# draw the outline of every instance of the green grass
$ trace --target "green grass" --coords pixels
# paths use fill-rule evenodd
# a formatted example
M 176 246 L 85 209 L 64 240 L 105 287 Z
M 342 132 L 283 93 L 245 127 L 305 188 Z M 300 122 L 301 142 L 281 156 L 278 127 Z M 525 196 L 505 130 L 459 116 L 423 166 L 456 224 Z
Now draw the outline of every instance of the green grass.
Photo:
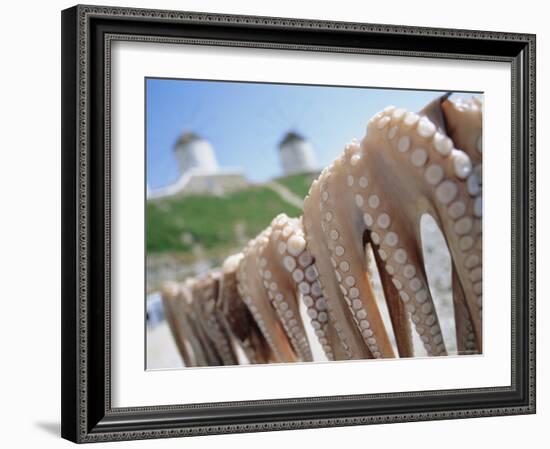
M 252 187 L 222 196 L 196 195 L 174 197 L 147 202 L 146 216 L 147 232 L 147 253 L 168 253 L 193 254 L 193 248 L 199 246 L 208 253 L 218 252 L 239 247 L 249 239 L 255 236 L 269 224 L 276 215 L 283 212 L 295 218 L 302 213 L 299 209 L 287 203 L 271 190 L 264 187 Z
M 312 183 L 318 176 L 318 173 L 304 173 L 300 174 L 292 175 L 275 179 L 276 182 L 284 186 L 301 198 L 304 198 L 307 194 Z

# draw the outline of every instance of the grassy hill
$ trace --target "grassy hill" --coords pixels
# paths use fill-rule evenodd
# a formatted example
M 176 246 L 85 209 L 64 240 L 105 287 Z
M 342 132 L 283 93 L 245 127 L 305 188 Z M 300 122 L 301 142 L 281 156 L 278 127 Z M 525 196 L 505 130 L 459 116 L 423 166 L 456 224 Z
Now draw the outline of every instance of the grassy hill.
M 315 172 L 316 173 L 308 173 L 292 175 L 275 179 L 276 182 L 284 186 L 296 195 L 302 199 L 306 196 L 313 181 L 318 177 L 319 173 Z
M 220 253 L 240 246 L 265 228 L 277 214 L 283 212 L 290 216 L 300 216 L 301 210 L 289 204 L 269 188 L 260 186 L 252 186 L 246 189 L 231 193 L 221 197 L 209 195 L 195 195 L 166 198 L 148 202 L 146 211 L 147 247 L 148 254 L 157 253 L 190 253 L 198 245 L 209 253 Z M 298 184 L 297 179 L 291 182 Z

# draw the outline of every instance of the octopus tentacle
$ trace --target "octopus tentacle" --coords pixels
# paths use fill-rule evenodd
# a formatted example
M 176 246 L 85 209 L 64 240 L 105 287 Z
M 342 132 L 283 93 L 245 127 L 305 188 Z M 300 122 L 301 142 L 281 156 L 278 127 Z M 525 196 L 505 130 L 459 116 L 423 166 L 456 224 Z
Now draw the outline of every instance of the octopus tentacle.
M 466 303 L 462 286 L 458 278 L 455 267 L 452 268 L 452 279 L 453 299 L 455 322 L 455 327 L 457 343 L 457 350 L 458 354 L 465 354 L 478 353 L 479 349 L 476 343 L 469 311 Z
M 314 258 L 308 248 L 301 219 L 292 219 L 281 213 L 272 223 L 273 238 L 277 245 L 277 249 L 281 255 L 282 264 L 291 277 L 294 284 L 296 298 L 301 297 L 314 332 L 328 360 L 334 360 L 337 351 L 339 343 L 336 339 L 336 334 L 329 321 L 328 306 L 326 299 L 323 294 L 318 271 Z
M 181 292 L 186 301 L 189 305 L 189 320 L 192 325 L 192 331 L 196 338 L 200 350 L 196 352 L 196 362 L 197 366 L 203 366 L 222 365 L 221 360 L 212 342 L 208 336 L 205 327 L 205 325 L 198 301 L 193 296 L 193 291 L 195 284 L 199 281 L 196 279 L 187 279 L 185 283 L 181 286 Z
M 290 219 L 285 214 L 281 214 L 272 222 L 273 237 L 277 244 L 277 248 L 279 252 L 286 248 L 282 255 L 282 264 L 291 277 L 294 284 L 296 299 L 301 297 L 316 336 L 329 360 L 334 359 L 333 348 L 328 339 L 328 315 L 326 301 L 322 294 L 322 291 L 313 257 L 307 247 L 301 219 Z
M 237 358 L 228 335 L 216 310 L 216 304 L 218 296 L 219 284 L 221 277 L 221 272 L 215 271 L 207 274 L 193 284 L 192 289 L 193 302 L 204 326 L 204 333 L 214 353 L 214 357 L 219 359 L 222 365 L 232 365 L 237 364 Z
M 243 255 L 241 252 L 228 257 L 224 262 L 222 266 L 222 277 L 220 281 L 218 300 L 216 306 L 226 331 L 241 348 L 245 354 L 249 362 L 253 364 L 260 363 L 267 363 L 271 357 L 271 351 L 268 345 L 249 310 L 244 303 L 238 291 L 237 282 L 237 271 Z
M 268 260 L 261 256 L 269 241 L 270 228 L 268 228 L 257 237 L 249 242 L 244 251 L 244 256 L 239 265 L 239 269 L 237 273 L 239 291 L 274 354 L 276 360 L 283 362 L 293 362 L 298 361 L 298 357 L 286 332 L 277 312 L 281 310 L 274 307 L 268 294 L 270 290 L 274 291 L 278 289 L 278 284 L 273 280 L 265 279 L 265 273 Z
M 454 228 L 450 235 L 460 235 L 457 251 L 455 246 L 457 273 L 463 288 L 466 301 L 473 323 L 477 349 L 481 352 L 482 342 L 481 322 L 482 318 L 482 225 L 481 220 L 482 214 L 482 102 L 475 97 L 469 100 L 448 101 L 442 102 L 442 107 L 451 138 L 456 145 L 464 150 L 471 159 L 473 167 L 465 182 L 465 188 L 468 200 L 464 201 L 467 206 L 462 215 L 456 214 Z
M 390 266 L 382 260 L 378 251 L 373 251 L 377 267 L 384 267 L 378 270 L 378 271 L 390 317 L 391 322 L 395 337 L 398 353 L 400 357 L 413 357 L 414 351 L 409 314 L 405 303 L 401 300 L 400 291 L 394 284 L 393 279 L 385 268 Z
M 196 306 L 193 300 L 191 288 L 195 281 L 193 278 L 193 280 L 189 280 L 182 285 L 180 290 L 184 303 L 188 304 L 188 314 L 191 332 L 196 338 L 197 345 L 194 347 L 195 361 L 198 366 L 208 366 L 214 361 L 218 362 L 218 359 L 212 347 L 211 343 L 206 336 L 203 323 L 199 321 L 200 317 L 196 310 Z
M 364 199 L 360 194 L 348 195 L 356 178 L 360 189 L 368 187 L 368 179 L 364 176 L 354 176 L 354 169 L 359 163 L 360 155 L 358 151 L 359 145 L 355 142 L 346 147 L 346 151 L 341 158 L 336 160 L 319 178 L 320 194 L 319 211 L 324 219 L 321 223 L 323 232 L 320 238 L 329 251 L 333 271 L 349 311 L 360 331 L 364 342 L 373 357 L 393 357 L 394 355 L 390 340 L 383 323 L 367 273 L 368 269 L 364 247 L 364 234 L 366 230 L 361 211 Z
M 365 346 L 360 329 L 356 324 L 353 314 L 344 299 L 344 291 L 340 289 L 339 282 L 335 269 L 338 264 L 335 258 L 331 256 L 329 247 L 325 244 L 325 237 L 326 223 L 332 222 L 334 215 L 333 211 L 325 210 L 322 214 L 319 207 L 322 195 L 320 188 L 321 184 L 317 179 L 312 185 L 304 201 L 304 215 L 303 220 L 309 249 L 315 259 L 320 281 L 327 304 L 330 322 L 329 331 L 329 339 L 334 350 L 335 360 L 372 358 L 372 352 Z M 340 270 L 348 272 L 350 266 L 348 261 L 340 261 Z M 360 316 L 364 316 L 366 312 L 361 312 Z M 365 328 L 371 328 L 369 323 Z
M 192 359 L 188 361 L 191 366 L 208 366 L 212 363 L 218 363 L 219 361 L 211 347 L 211 343 L 207 338 L 205 334 L 203 325 L 193 303 L 191 290 L 192 286 L 196 281 L 193 279 L 189 279 L 183 284 L 168 284 L 164 287 L 162 292 L 163 302 L 172 301 L 176 307 L 173 314 L 174 320 L 168 320 L 173 333 L 178 333 L 178 326 L 182 330 L 185 337 L 189 343 L 193 353 Z M 184 361 L 185 364 L 185 356 L 180 352 Z
M 263 279 L 267 294 L 273 306 L 298 358 L 303 361 L 312 361 L 312 355 L 306 335 L 299 308 L 299 300 L 300 294 L 310 298 L 319 296 L 320 288 L 316 280 L 314 268 L 310 268 L 313 261 L 309 253 L 305 248 L 306 243 L 301 230 L 301 223 L 299 219 L 290 219 L 285 215 L 281 214 L 272 221 L 267 233 L 268 239 L 265 245 L 260 245 L 259 256 L 259 272 Z
M 459 98 L 455 101 L 449 99 L 441 102 L 441 108 L 444 115 L 447 132 L 449 136 L 453 141 L 456 148 L 460 148 L 467 153 L 476 165 L 482 162 L 482 113 L 483 105 L 481 100 L 473 96 L 470 100 L 464 100 Z
M 453 147 L 453 141 L 444 135 L 445 130 L 439 128 L 427 117 L 396 109 L 391 114 L 380 114 L 371 121 L 367 135 L 363 141 L 365 147 L 369 145 L 386 149 L 374 152 L 380 161 L 385 162 L 378 170 L 390 174 L 393 166 L 401 166 L 400 173 L 410 173 L 408 185 L 400 193 L 404 198 L 402 211 L 408 213 L 407 222 L 414 222 L 415 214 L 417 218 L 414 240 L 419 242 L 418 219 L 423 213 L 428 213 L 434 217 L 443 231 L 457 269 L 459 278 L 464 289 L 470 312 L 474 318 L 479 347 L 481 341 L 479 312 L 475 308 L 480 301 L 474 302 L 472 284 L 480 278 L 480 268 L 471 274 L 467 272 L 465 265 L 470 265 L 475 269 L 480 261 L 479 249 L 473 244 L 481 239 L 481 227 L 474 218 L 475 212 L 475 201 L 471 201 L 466 181 L 472 172 L 472 163 L 468 154 Z M 419 281 L 411 280 L 409 287 L 417 298 L 416 310 L 433 309 L 423 270 L 423 264 L 416 263 L 415 268 L 421 275 Z M 430 333 L 439 341 L 439 327 L 435 323 L 430 326 Z M 434 352 L 433 343 L 425 341 L 429 336 L 424 332 L 423 338 L 429 352 Z M 426 317 L 416 317 L 412 314 L 413 321 L 421 320 L 418 324 L 428 324 Z M 421 250 L 417 245 L 413 249 L 421 259 Z M 403 298 L 406 302 L 412 297 L 409 290 Z M 444 353 L 439 342 L 436 353 Z M 378 179 L 377 186 L 383 185 L 384 179 Z M 407 199 L 407 191 L 414 193 Z M 449 117 L 445 123 L 453 123 Z
M 164 284 L 161 295 L 165 316 L 170 328 L 178 350 L 184 362 L 185 366 L 196 366 L 195 359 L 201 357 L 202 350 L 196 337 L 188 320 L 187 304 L 181 294 L 179 285 L 175 283 Z
M 378 254 L 386 263 L 385 268 L 401 298 L 429 355 L 446 355 L 446 350 L 425 271 L 420 236 L 420 218 L 425 212 L 433 216 L 435 212 L 431 199 L 435 185 L 442 181 L 444 176 L 442 167 L 433 163 L 429 143 L 436 129 L 435 125 L 428 119 L 402 109 L 388 108 L 369 122 L 367 133 L 361 144 L 361 151 L 366 163 L 359 169 L 372 179 L 372 186 L 367 199 L 361 203 L 365 221 Z

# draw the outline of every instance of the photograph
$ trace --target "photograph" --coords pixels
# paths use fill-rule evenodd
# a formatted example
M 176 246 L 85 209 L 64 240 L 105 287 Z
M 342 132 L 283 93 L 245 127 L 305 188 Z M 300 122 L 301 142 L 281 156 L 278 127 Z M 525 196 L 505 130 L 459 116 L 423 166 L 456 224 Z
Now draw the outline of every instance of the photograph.
M 251 11 L 213 7 L 150 9 L 145 4 L 132 6 L 65 5 L 61 15 L 61 138 L 61 279 L 61 335 L 61 437 L 76 443 L 122 441 L 220 435 L 234 442 L 230 434 L 278 431 L 298 447 L 321 427 L 337 435 L 331 445 L 363 439 L 352 432 L 367 425 L 369 441 L 386 445 L 396 434 L 401 445 L 424 440 L 426 431 L 487 442 L 496 435 L 518 447 L 526 432 L 507 432 L 502 429 L 533 428 L 542 421 L 518 416 L 516 426 L 504 425 L 505 416 L 537 413 L 536 312 L 536 123 L 537 33 L 544 31 L 542 15 L 530 21 L 524 7 L 506 17 L 480 5 L 444 15 L 425 15 L 426 8 L 357 8 L 347 17 L 343 5 L 326 14 L 294 1 L 285 15 L 255 6 Z M 444 438 L 446 444 L 464 446 L 464 439 Z M 22 170 L 8 170 L 18 187 Z M 42 340 L 27 331 L 33 349 Z M 17 288 L 32 280 L 27 269 Z M 46 200 L 22 203 L 50 208 Z M 462 423 L 489 416 L 482 425 Z M 34 196 L 43 192 L 28 182 Z
M 483 356 L 482 205 L 483 92 L 446 91 L 363 86 L 321 85 L 147 77 L 144 81 L 145 139 L 145 288 L 146 328 L 145 357 L 147 370 L 263 364 L 470 356 Z

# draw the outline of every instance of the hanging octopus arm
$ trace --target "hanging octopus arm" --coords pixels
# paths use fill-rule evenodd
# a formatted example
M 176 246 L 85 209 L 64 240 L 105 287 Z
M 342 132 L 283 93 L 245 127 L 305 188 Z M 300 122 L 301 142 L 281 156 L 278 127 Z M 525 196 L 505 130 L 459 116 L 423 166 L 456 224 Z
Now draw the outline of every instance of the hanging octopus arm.
M 313 361 L 311 341 L 316 340 L 328 360 L 411 357 L 415 355 L 413 333 L 417 334 L 429 356 L 443 356 L 448 354 L 427 277 L 422 248 L 420 220 L 425 213 L 432 217 L 443 234 L 451 257 L 453 316 L 458 354 L 474 354 L 482 352 L 482 183 L 482 102 L 477 98 L 452 100 L 448 94 L 434 100 L 417 113 L 391 106 L 378 113 L 369 121 L 365 137 L 346 146 L 343 153 L 313 182 L 305 199 L 302 218 L 291 218 L 281 214 L 239 253 L 228 258 L 221 269 L 187 282 L 185 289 L 172 286 L 163 290 L 164 303 L 170 310 L 169 322 L 186 365 Z M 378 272 L 389 319 L 384 321 L 373 282 L 373 269 Z M 177 306 L 177 301 L 185 301 L 184 307 Z

